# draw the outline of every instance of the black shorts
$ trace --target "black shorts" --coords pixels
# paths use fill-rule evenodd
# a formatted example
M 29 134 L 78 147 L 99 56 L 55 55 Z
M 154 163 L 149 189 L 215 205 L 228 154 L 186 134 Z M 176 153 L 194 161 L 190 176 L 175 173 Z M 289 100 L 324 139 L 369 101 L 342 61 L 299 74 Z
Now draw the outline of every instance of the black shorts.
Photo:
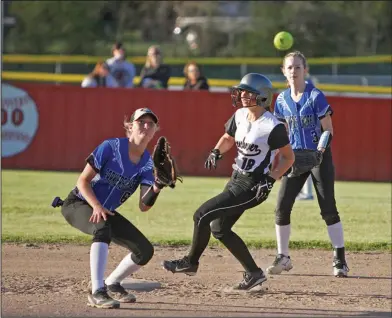
M 141 232 L 141 231 L 122 215 L 116 211 L 111 211 L 116 215 L 112 216 L 108 216 L 107 221 L 102 220 L 98 223 L 93 223 L 89 221 L 93 211 L 92 207 L 85 201 L 76 196 L 72 191 L 65 200 L 61 210 L 64 217 L 69 224 L 82 232 L 93 236 L 93 242 L 103 242 L 108 244 L 112 241 L 117 244 L 133 252 L 132 258 L 136 264 L 143 265 L 153 256 L 153 246 L 145 236 Z

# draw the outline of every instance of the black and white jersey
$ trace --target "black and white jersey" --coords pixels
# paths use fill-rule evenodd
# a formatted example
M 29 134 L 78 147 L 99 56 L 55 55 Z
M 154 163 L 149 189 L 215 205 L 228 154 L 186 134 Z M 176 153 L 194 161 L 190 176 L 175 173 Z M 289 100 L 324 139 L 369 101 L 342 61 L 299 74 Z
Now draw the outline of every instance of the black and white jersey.
M 289 143 L 288 135 L 284 124 L 277 119 L 274 115 L 267 111 L 254 122 L 250 122 L 247 118 L 249 110 L 245 107 L 237 110 L 225 125 L 225 129 L 226 133 L 235 138 L 235 141 L 238 151 L 233 168 L 236 170 L 244 172 L 253 172 L 263 174 L 268 173 L 277 151 L 276 150 L 285 146 Z

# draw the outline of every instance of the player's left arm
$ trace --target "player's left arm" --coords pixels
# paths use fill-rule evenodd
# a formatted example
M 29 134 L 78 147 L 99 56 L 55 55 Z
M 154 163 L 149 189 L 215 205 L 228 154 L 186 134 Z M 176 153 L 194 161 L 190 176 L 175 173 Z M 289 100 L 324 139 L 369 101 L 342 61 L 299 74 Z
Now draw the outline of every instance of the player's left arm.
M 321 151 L 323 153 L 327 147 L 328 147 L 332 140 L 333 132 L 333 128 L 332 119 L 330 113 L 326 115 L 320 119 L 320 121 L 323 131 L 322 135 L 320 137 L 319 144 L 318 142 L 317 150 Z
M 315 89 L 315 96 L 313 105 L 315 113 L 319 119 L 322 127 L 323 132 L 320 137 L 317 147 L 318 153 L 322 154 L 325 150 L 330 144 L 332 140 L 333 132 L 332 119 L 331 117 L 334 113 L 332 108 L 328 102 L 325 95 L 322 91 Z
M 295 157 L 294 153 L 290 144 L 285 125 L 281 123 L 274 127 L 268 139 L 268 143 L 271 150 L 279 150 L 279 157 L 278 161 L 273 164 L 273 168 L 271 169 L 270 176 L 276 180 L 278 180 L 292 165 L 294 163 Z
M 154 205 L 159 194 L 161 189 L 158 188 L 154 183 L 153 185 L 141 184 L 140 188 L 139 209 L 143 212 L 147 212 Z

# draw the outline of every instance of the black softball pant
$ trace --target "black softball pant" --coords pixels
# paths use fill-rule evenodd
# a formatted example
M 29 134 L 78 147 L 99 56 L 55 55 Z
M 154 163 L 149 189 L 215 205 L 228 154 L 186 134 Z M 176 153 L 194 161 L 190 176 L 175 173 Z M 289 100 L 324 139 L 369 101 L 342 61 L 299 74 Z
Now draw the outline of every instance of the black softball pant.
M 116 211 L 113 210 L 114 216 L 108 216 L 107 221 L 102 220 L 98 223 L 88 222 L 93 212 L 92 207 L 86 202 L 75 195 L 71 192 L 65 200 L 61 210 L 64 217 L 69 224 L 85 233 L 93 236 L 92 242 L 102 242 L 110 244 L 112 240 L 115 243 L 127 249 L 132 252 L 131 257 L 134 263 L 142 266 L 143 265 L 147 264 L 154 254 L 154 249 L 152 245 L 146 237 L 128 220 Z
M 254 186 L 254 182 L 236 172 L 234 172 L 231 179 L 226 186 L 223 192 L 207 201 L 198 208 L 194 215 L 194 228 L 192 245 L 188 256 L 191 264 L 197 264 L 210 239 L 211 234 L 225 246 L 241 264 L 247 272 L 252 272 L 257 271 L 258 267 L 244 242 L 237 234 L 232 231 L 233 226 L 245 211 L 258 205 L 265 200 L 256 200 L 255 191 L 250 190 Z
M 317 197 L 323 220 L 325 221 L 327 225 L 332 225 L 341 221 L 339 215 L 336 205 L 334 190 L 335 175 L 335 171 L 332 158 L 332 153 L 330 149 L 327 149 L 324 153 L 322 162 L 320 166 L 314 168 L 309 172 L 293 178 L 283 177 L 281 182 L 281 186 L 279 190 L 277 204 L 275 212 L 275 223 L 282 226 L 290 224 L 290 217 L 293 206 L 297 196 L 306 182 L 307 178 L 311 175 L 313 183 L 315 187 Z

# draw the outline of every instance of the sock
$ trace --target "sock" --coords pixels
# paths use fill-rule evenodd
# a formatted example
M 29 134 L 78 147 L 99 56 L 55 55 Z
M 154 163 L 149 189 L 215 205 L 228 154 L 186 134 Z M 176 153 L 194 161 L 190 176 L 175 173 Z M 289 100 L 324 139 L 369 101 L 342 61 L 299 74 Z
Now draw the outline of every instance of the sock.
M 141 265 L 135 264 L 132 259 L 131 257 L 131 253 L 126 256 L 123 259 L 110 275 L 107 277 L 105 282 L 107 285 L 111 285 L 115 283 L 119 283 L 127 277 L 141 268 Z
M 334 248 L 339 248 L 344 247 L 344 243 L 343 232 L 342 224 L 343 223 L 339 222 L 332 225 L 329 225 L 327 228 L 330 239 L 332 244 Z
M 334 249 L 334 259 L 337 259 L 345 263 L 346 263 L 345 256 L 345 248 L 343 247 L 339 248 Z
M 104 287 L 104 275 L 106 267 L 108 254 L 108 249 L 109 247 L 107 243 L 99 242 L 95 242 L 91 244 L 90 255 L 90 269 L 91 273 L 92 293 L 93 293 L 100 288 Z
M 275 225 L 277 241 L 277 244 L 278 254 L 282 254 L 286 256 L 289 256 L 289 240 L 291 232 L 291 224 L 287 224 L 289 225 L 279 226 L 281 225 Z
M 307 197 L 312 196 L 312 180 L 310 176 L 309 176 L 305 184 L 304 189 L 304 193 Z

